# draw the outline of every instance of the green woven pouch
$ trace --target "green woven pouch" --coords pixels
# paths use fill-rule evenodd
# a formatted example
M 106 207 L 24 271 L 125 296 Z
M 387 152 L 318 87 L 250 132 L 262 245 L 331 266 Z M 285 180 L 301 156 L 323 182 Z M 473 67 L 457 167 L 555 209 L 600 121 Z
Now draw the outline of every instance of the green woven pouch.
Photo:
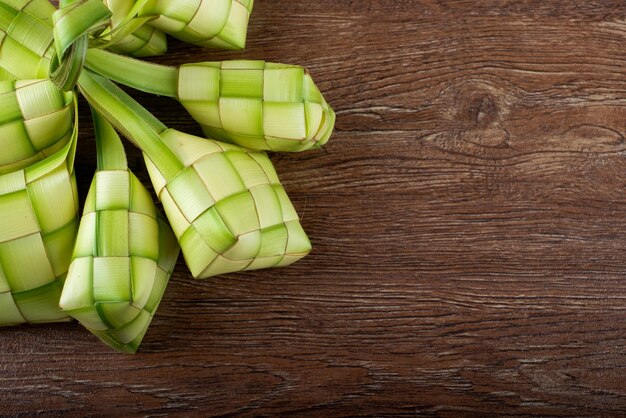
M 78 199 L 73 165 L 75 152 L 77 129 L 75 124 L 71 139 L 63 148 L 47 158 L 28 167 L 0 176 L 0 325 L 13 325 L 26 322 L 35 323 L 65 321 L 70 319 L 60 310 L 58 305 L 62 287 L 70 262 L 78 225 Z
M 61 299 L 61 307 L 103 341 L 118 350 L 126 352 L 136 352 L 160 302 L 178 257 L 179 249 L 176 238 L 168 225 L 156 210 L 151 195 L 128 168 L 124 151 L 118 136 L 110 125 L 101 116 L 94 114 L 98 151 L 98 169 L 94 177 L 87 197 L 70 268 Z

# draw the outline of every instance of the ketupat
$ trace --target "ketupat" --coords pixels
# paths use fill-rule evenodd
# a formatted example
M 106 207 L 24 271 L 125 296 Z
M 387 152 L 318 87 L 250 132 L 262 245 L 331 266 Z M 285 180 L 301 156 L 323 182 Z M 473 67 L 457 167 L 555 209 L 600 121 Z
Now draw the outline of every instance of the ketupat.
M 155 208 L 151 195 L 128 168 L 123 146 L 115 131 L 103 117 L 94 112 L 94 123 L 98 153 L 98 167 L 87 196 L 69 271 L 60 300 L 61 308 L 106 343 L 119 351 L 135 352 L 139 346 L 163 295 L 179 254 L 179 247 L 170 228 Z
M 27 167 L 57 152 L 70 142 L 74 131 L 75 111 L 75 96 L 73 92 L 60 92 L 53 83 L 47 80 L 38 80 L 0 81 L 0 135 L 2 147 L 0 154 L 0 175 Z
M 250 149 L 288 152 L 303 151 L 323 146 L 331 136 L 334 127 L 335 113 L 325 100 L 308 72 L 300 66 L 271 63 L 258 60 L 190 63 L 176 68 L 141 61 L 100 50 L 90 50 L 86 62 L 89 68 L 113 80 L 143 91 L 176 98 L 200 125 L 207 137 L 233 143 Z
M 236 146 L 193 136 L 167 128 L 145 109 L 107 79 L 84 69 L 79 82 L 79 88 L 90 104 L 100 112 L 119 130 L 135 143 L 144 153 L 152 182 L 180 244 L 185 259 L 194 277 L 201 278 L 238 271 L 288 265 L 307 255 L 311 248 L 310 242 L 290 201 L 280 183 L 270 160 L 264 152 L 249 150 Z
M 209 137 L 235 143 L 246 148 L 277 151 L 302 151 L 323 146 L 329 139 L 334 127 L 335 115 L 306 70 L 300 66 L 270 63 L 262 61 L 225 61 L 182 65 L 179 70 L 178 97 L 181 103 L 201 126 L 205 134 Z
M 78 225 L 78 198 L 73 167 L 78 125 L 74 125 L 70 141 L 56 153 L 26 168 L 0 176 L 0 325 L 14 325 L 26 322 L 34 323 L 68 321 L 69 317 L 59 309 L 58 303 L 62 287 L 70 262 Z
M 138 15 L 156 17 L 149 24 L 183 41 L 202 46 L 229 49 L 243 49 L 246 43 L 248 22 L 253 8 L 253 0 L 147 0 Z
M 162 36 L 164 32 L 181 40 L 201 46 L 228 49 L 243 49 L 246 43 L 248 22 L 253 8 L 253 0 L 127 0 L 104 0 L 113 13 L 112 22 L 112 29 L 118 28 L 128 21 L 133 19 L 137 21 L 143 18 L 146 23 L 112 49 L 129 55 L 141 56 L 156 55 L 159 51 L 164 52 L 166 45 Z M 151 46 L 138 55 L 135 53 L 145 44 Z M 157 29 L 156 33 L 151 29 Z
M 311 250 L 311 244 L 300 224 L 298 215 L 280 182 L 271 162 L 265 153 L 247 150 L 237 146 L 204 139 L 173 130 L 162 132 L 161 138 L 181 159 L 185 166 L 177 176 L 169 181 L 163 176 L 157 166 L 146 155 L 146 164 L 156 191 L 179 240 L 187 265 L 195 278 L 204 278 L 227 273 L 273 267 L 287 266 L 307 255 Z

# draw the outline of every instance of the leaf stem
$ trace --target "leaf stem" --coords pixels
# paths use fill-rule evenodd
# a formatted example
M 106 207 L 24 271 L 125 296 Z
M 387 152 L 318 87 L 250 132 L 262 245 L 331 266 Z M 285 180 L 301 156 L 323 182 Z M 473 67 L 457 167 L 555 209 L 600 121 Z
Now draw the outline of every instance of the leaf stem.
M 162 96 L 166 96 L 176 98 L 178 95 L 178 68 L 151 63 L 120 55 L 100 49 L 90 49 L 87 54 L 86 67 L 97 73 L 110 79 L 141 91 Z
M 97 111 L 91 106 L 92 117 L 94 124 L 97 152 L 97 166 L 99 171 L 107 171 L 128 170 L 127 159 L 123 145 L 118 135 L 111 124 Z
M 141 149 L 158 169 L 166 181 L 170 181 L 180 173 L 184 166 L 178 157 L 162 140 L 160 135 L 168 128 L 146 109 L 109 80 L 86 69 L 81 73 L 78 85 L 81 92 L 92 106 L 100 113 L 119 131 Z

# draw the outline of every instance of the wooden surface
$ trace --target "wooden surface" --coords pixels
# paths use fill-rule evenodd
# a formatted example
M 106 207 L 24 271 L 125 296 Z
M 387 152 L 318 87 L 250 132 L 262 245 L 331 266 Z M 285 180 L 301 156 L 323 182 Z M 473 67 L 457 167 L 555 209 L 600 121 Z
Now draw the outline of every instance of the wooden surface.
M 314 244 L 314 252 L 302 262 L 286 269 L 236 274 L 194 282 L 181 262 L 138 355 L 116 355 L 77 324 L 17 327 L 0 330 L 0 415 L 26 414 L 160 416 L 169 413 L 204 416 L 265 415 L 331 416 L 398 415 L 449 416 L 513 415 L 530 416 L 618 416 L 626 411 L 626 57 L 626 5 L 623 1 L 367 0 L 257 0 L 246 53 L 214 52 L 172 41 L 170 55 L 157 61 L 170 63 L 244 57 L 306 65 L 338 114 L 337 131 L 325 150 L 272 158 Z M 178 104 L 133 93 L 169 125 L 195 134 L 200 132 Z M 82 109 L 83 126 L 77 167 L 83 196 L 94 168 L 94 145 L 87 111 Z M 138 152 L 131 152 L 131 163 L 142 174 Z

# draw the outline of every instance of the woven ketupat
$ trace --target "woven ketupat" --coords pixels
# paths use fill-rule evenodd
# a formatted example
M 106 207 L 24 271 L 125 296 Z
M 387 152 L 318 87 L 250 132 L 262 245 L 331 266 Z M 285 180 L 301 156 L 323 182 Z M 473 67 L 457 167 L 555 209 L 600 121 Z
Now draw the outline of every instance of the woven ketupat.
M 146 57 L 160 55 L 166 52 L 167 48 L 167 42 L 165 33 L 150 25 L 144 24 L 133 32 L 107 49 L 123 54 L 138 57 Z M 104 0 L 104 4 L 112 11 L 111 22 L 111 26 L 114 30 L 123 23 L 135 4 L 134 0 Z
M 70 92 L 64 93 L 60 91 L 48 80 L 26 80 L 22 81 L 0 81 L 0 174 L 23 168 L 57 152 L 69 142 L 72 136 L 75 116 L 74 109 L 74 94 Z
M 70 319 L 59 308 L 58 304 L 64 279 L 69 266 L 78 226 L 78 200 L 73 165 L 77 130 L 75 126 L 72 139 L 64 148 L 53 155 L 25 169 L 0 176 L 0 325 L 14 325 L 26 322 L 36 323 L 65 321 Z
M 150 194 L 135 176 L 127 167 L 125 155 L 119 138 L 111 126 L 98 115 L 94 115 L 98 145 L 98 168 L 87 197 L 69 272 L 60 302 L 62 309 L 77 320 L 106 343 L 120 351 L 135 352 L 140 344 L 160 302 L 178 257 L 179 247 L 170 227 L 157 212 Z
M 234 143 L 252 149 L 280 151 L 301 151 L 324 145 L 331 136 L 336 116 L 304 67 L 258 61 L 225 61 L 221 62 L 206 62 L 182 65 L 179 70 L 178 99 L 189 112 L 201 125 L 205 134 L 209 137 Z
M 141 16 L 158 16 L 149 24 L 181 40 L 198 45 L 212 47 L 228 49 L 241 49 L 245 46 L 248 22 L 253 6 L 253 0 L 151 0 L 144 6 L 139 14 Z
M 145 158 L 154 187 L 162 203 L 174 232 L 178 238 L 186 261 L 194 277 L 201 278 L 232 272 L 288 265 L 307 255 L 311 249 L 310 241 L 300 225 L 299 218 L 278 178 L 271 162 L 265 153 L 247 150 L 237 146 L 197 137 L 169 129 L 161 134 L 162 139 L 177 155 L 186 167 L 168 183 L 149 158 Z
M 0 3 L 0 80 L 27 79 L 39 79 L 47 76 L 51 58 L 54 54 L 53 37 L 51 25 L 51 17 L 55 9 L 48 0 L 6 0 Z

